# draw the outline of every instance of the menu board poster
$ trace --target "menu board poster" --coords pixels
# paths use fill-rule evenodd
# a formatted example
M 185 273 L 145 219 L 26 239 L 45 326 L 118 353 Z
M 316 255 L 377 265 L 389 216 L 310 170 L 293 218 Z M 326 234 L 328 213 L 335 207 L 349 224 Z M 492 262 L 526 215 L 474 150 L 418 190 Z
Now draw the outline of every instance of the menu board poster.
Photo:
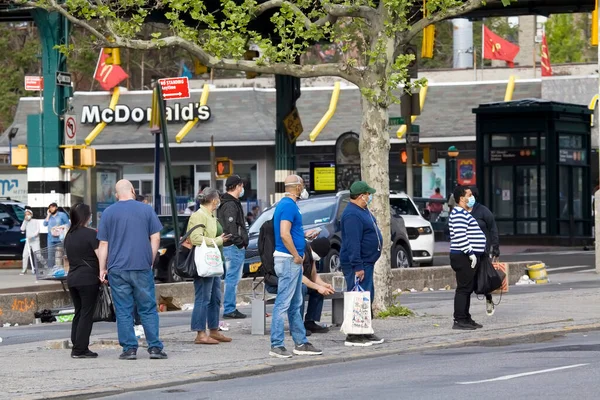
M 331 162 L 312 162 L 310 165 L 311 177 L 311 181 L 312 191 L 319 192 L 336 192 L 336 170 L 335 163 Z
M 475 159 L 457 159 L 457 170 L 458 184 L 465 186 L 472 186 L 476 185 L 476 163 Z

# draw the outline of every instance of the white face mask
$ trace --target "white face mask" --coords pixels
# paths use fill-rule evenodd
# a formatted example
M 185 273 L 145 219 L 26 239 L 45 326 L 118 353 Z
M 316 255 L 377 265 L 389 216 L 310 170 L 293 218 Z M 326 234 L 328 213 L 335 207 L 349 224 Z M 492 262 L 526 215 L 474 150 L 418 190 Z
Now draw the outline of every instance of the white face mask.
M 32 216 L 30 215 L 26 215 L 25 218 L 27 221 L 31 220 L 32 218 Z
M 305 189 L 307 188 L 304 188 L 301 193 L 299 197 L 301 200 L 305 200 L 309 198 L 309 194 L 307 190 Z

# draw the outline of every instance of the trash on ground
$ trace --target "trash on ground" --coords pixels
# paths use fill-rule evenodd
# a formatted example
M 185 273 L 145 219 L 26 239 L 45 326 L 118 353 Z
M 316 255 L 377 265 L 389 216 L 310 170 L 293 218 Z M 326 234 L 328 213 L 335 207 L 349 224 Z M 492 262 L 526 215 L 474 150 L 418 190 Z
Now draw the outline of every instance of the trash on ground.
M 413 288 L 412 287 L 409 291 L 412 293 L 417 292 L 417 290 Z
M 237 305 L 239 306 L 247 306 L 251 304 L 247 302 L 246 302 L 242 302 Z
M 192 303 L 187 303 L 182 305 L 182 311 L 188 311 L 193 310 L 194 306 L 194 304 Z
M 536 284 L 536 282 L 534 280 L 530 279 L 528 275 L 523 275 L 516 283 L 516 285 L 525 285 Z
M 227 323 L 223 321 L 220 321 L 219 324 L 219 331 L 229 331 L 230 329 L 230 325 Z
M 9 323 L 5 323 L 4 322 L 3 327 L 9 327 L 12 325 Z

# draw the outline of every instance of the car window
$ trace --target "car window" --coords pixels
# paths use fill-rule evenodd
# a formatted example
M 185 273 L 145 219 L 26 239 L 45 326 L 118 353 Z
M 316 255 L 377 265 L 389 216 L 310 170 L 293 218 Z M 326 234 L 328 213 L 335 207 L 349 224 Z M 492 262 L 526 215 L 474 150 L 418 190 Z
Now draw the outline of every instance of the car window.
M 7 206 L 3 204 L 0 204 L 0 219 L 7 218 L 13 218 L 10 214 L 8 208 L 7 210 Z
M 262 225 L 267 221 L 271 219 L 272 219 L 275 209 L 275 207 L 273 207 L 261 213 L 254 223 L 250 226 L 249 233 L 250 234 L 258 234 Z
M 345 209 L 349 203 L 349 197 L 344 197 L 346 198 L 341 199 L 339 207 L 337 212 L 336 219 L 337 221 L 341 220 L 341 217 Z
M 412 202 L 407 198 L 390 198 L 390 205 L 397 215 L 419 215 L 418 211 L 414 206 Z
M 328 197 L 326 198 L 320 198 L 304 201 L 300 201 L 298 204 L 300 210 L 302 214 L 303 225 L 311 225 L 316 224 L 329 223 L 332 219 L 336 202 L 336 197 Z
M 11 205 L 11 207 L 15 216 L 16 216 L 19 221 L 19 222 L 23 222 L 25 215 L 25 210 L 23 207 L 16 205 Z
M 171 216 L 159 216 L 160 221 L 163 226 L 163 228 L 160 232 L 161 237 L 172 236 L 174 228 L 173 224 L 173 220 Z M 179 230 L 179 234 L 183 234 L 187 227 L 188 218 L 178 218 Z

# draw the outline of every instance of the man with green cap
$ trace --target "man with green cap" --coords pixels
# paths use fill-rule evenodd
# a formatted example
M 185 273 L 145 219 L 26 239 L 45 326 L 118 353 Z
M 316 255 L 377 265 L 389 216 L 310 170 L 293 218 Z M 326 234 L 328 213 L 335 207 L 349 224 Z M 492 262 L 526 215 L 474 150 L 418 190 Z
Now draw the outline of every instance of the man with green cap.
M 350 200 L 341 217 L 341 227 L 342 245 L 340 253 L 341 268 L 346 280 L 348 292 L 355 288 L 357 280 L 363 290 L 370 292 L 372 302 L 374 297 L 374 286 L 373 282 L 374 266 L 381 254 L 383 239 L 375 218 L 368 208 L 372 201 L 372 196 L 377 191 L 363 181 L 358 181 L 353 183 L 350 189 Z M 374 335 L 348 335 L 345 342 L 345 346 L 353 346 L 364 347 L 383 343 L 383 340 Z

